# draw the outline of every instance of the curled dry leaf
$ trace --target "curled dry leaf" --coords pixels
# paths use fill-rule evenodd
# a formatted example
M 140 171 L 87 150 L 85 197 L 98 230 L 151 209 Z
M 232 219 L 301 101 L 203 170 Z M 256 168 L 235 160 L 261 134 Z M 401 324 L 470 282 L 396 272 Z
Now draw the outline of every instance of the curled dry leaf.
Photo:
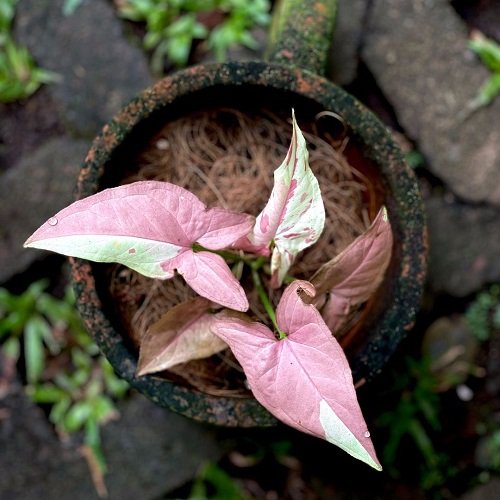
M 326 440 L 338 446 L 354 457 L 381 471 L 374 448 L 357 400 L 350 368 L 342 349 L 329 330 L 314 306 L 303 302 L 299 295 L 299 289 L 313 297 L 315 289 L 309 282 L 296 281 L 286 288 L 277 309 L 277 324 L 287 337 L 278 341 L 272 331 L 263 324 L 251 321 L 241 315 L 226 313 L 218 314 L 212 328 L 230 347 L 245 371 L 252 391 L 257 400 L 281 421 L 299 430 Z
M 219 250 L 228 247 L 251 230 L 255 219 L 250 215 L 232 212 L 218 208 L 208 209 L 195 195 L 180 187 L 166 182 L 143 181 L 105 190 L 89 197 L 75 202 L 52 217 L 26 241 L 25 246 L 49 250 L 70 256 L 83 258 L 98 262 L 115 262 L 123 264 L 146 276 L 161 279 L 170 279 L 178 269 L 188 283 L 201 295 L 224 306 L 243 311 L 248 309 L 248 302 L 242 287 L 230 271 L 223 259 L 208 252 L 195 252 L 192 246 L 196 243 L 210 250 Z
M 292 140 L 286 158 L 280 166 L 274 173 L 274 185 L 269 199 L 263 211 L 257 216 L 254 228 L 248 237 L 246 245 L 241 242 L 240 248 L 257 253 L 265 254 L 270 244 L 274 241 L 274 247 L 271 260 L 272 286 L 277 288 L 281 285 L 288 270 L 294 261 L 297 254 L 317 241 L 323 231 L 325 220 L 325 211 L 318 182 L 309 166 L 306 142 L 292 113 L 293 129 Z
M 320 307 L 323 318 L 329 329 L 335 332 L 340 329 L 347 319 L 352 308 L 367 301 L 381 284 L 390 261 L 392 249 L 393 236 L 386 208 L 382 207 L 368 230 L 356 239 L 336 257 L 322 266 L 310 280 L 318 292 L 314 303 Z
M 164 316 L 149 329 L 141 341 L 137 375 L 139 376 L 168 369 L 178 364 L 193 360 L 208 357 L 221 351 L 227 347 L 226 343 L 212 333 L 211 328 L 214 318 L 210 311 L 211 301 L 198 297 L 178 305 L 169 310 Z

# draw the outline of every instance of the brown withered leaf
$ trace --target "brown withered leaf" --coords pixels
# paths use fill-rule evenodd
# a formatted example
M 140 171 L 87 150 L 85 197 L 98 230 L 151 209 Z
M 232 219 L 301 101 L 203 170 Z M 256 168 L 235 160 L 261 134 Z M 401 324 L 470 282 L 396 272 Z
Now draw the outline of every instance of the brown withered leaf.
M 321 308 L 323 319 L 333 333 L 339 330 L 348 317 L 352 308 L 367 301 L 379 286 L 382 281 L 391 257 L 393 237 L 386 208 L 382 207 L 369 228 L 338 255 L 333 259 L 322 266 L 315 274 L 311 280 L 317 291 L 316 305 Z
M 211 302 L 201 297 L 197 297 L 172 308 L 157 322 L 149 328 L 142 340 L 137 371 L 138 376 L 165 370 L 177 364 L 196 359 L 201 359 L 212 355 L 228 347 L 222 340 L 211 332 L 210 328 L 213 321 L 213 316 L 210 312 Z

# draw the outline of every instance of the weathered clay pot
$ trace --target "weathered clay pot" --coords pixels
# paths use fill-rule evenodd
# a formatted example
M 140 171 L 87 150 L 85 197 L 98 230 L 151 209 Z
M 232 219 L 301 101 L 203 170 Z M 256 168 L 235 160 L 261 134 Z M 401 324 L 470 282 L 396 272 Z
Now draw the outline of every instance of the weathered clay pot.
M 386 281 L 364 319 L 362 327 L 364 333 L 346 348 L 355 381 L 368 381 L 378 373 L 412 326 L 421 296 L 426 263 L 425 223 L 417 182 L 388 131 L 374 115 L 348 94 L 317 74 L 323 71 L 332 30 L 336 0 L 307 1 L 285 0 L 274 19 L 268 62 L 238 62 L 204 65 L 187 69 L 162 80 L 136 98 L 106 125 L 94 142 L 81 171 L 78 186 L 78 199 L 115 184 L 120 177 L 121 160 L 142 147 L 165 122 L 193 111 L 222 106 L 250 109 L 257 103 L 289 114 L 292 106 L 300 116 L 314 117 L 318 112 L 329 110 L 341 116 L 356 148 L 351 153 L 350 162 L 377 178 L 381 189 L 381 202 L 387 206 L 395 238 L 392 260 Z M 119 325 L 109 306 L 110 297 L 104 285 L 102 266 L 73 258 L 72 269 L 79 311 L 100 347 L 119 375 L 158 404 L 195 419 L 219 425 L 247 427 L 273 425 L 276 421 L 254 398 L 214 397 L 154 376 L 135 377 L 136 354 L 130 350 Z

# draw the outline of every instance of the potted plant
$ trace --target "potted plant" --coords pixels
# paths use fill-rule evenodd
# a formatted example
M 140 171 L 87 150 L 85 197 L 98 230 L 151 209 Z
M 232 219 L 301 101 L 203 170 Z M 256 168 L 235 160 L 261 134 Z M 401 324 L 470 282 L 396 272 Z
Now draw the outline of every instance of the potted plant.
M 320 72 L 326 56 L 314 49 L 309 59 L 310 50 L 325 44 L 331 32 L 333 2 L 284 2 L 278 12 L 282 17 L 274 25 L 274 35 L 268 62 L 228 63 L 193 67 L 162 80 L 133 101 L 106 126 L 94 143 L 82 168 L 78 186 L 78 199 L 100 192 L 97 199 L 106 203 L 110 192 L 103 189 L 122 184 L 137 158 L 154 145 L 176 149 L 176 145 L 163 144 L 157 135 L 166 124 L 175 124 L 186 116 L 230 107 L 245 115 L 264 109 L 279 115 L 294 108 L 302 126 L 310 131 L 314 129 L 315 117 L 328 116 L 340 117 L 349 141 L 344 153 L 355 170 L 370 180 L 373 189 L 365 201 L 376 229 L 390 220 L 394 240 L 383 283 L 371 297 L 346 337 L 345 346 L 356 384 L 363 383 L 378 372 L 411 327 L 419 301 L 424 277 L 426 252 L 423 212 L 415 178 L 405 163 L 389 132 L 369 111 L 343 91 L 309 70 Z M 137 374 L 137 351 L 116 315 L 115 300 L 108 288 L 108 267 L 77 258 L 72 260 L 73 274 L 80 311 L 101 348 L 120 375 L 159 404 L 203 421 L 224 425 L 239 426 L 272 425 L 276 420 L 248 393 L 219 396 L 202 392 L 177 379 Z M 251 388 L 268 408 L 273 407 L 255 384 L 259 374 L 250 369 L 231 334 L 237 322 L 237 329 L 265 343 L 272 340 L 269 331 L 248 324 L 248 320 L 218 312 L 218 323 L 211 330 L 230 344 L 247 373 Z M 290 307 L 303 311 L 303 320 L 320 322 L 316 307 L 306 302 L 314 301 L 312 285 L 300 280 L 291 284 L 278 303 L 276 330 L 293 335 L 283 325 Z M 255 253 L 267 253 L 259 245 L 267 246 L 249 228 L 259 227 L 250 219 L 241 216 L 234 225 L 234 242 L 222 238 L 223 247 L 232 246 Z M 330 430 L 338 415 L 327 410 L 320 400 L 310 432 L 318 436 L 317 426 L 322 421 Z M 244 295 L 232 279 L 233 287 L 221 303 L 234 309 L 246 309 Z M 190 261 L 209 248 L 198 235 L 184 242 Z M 126 184 L 119 193 L 138 197 L 155 187 L 146 180 L 146 184 Z M 366 443 L 366 432 L 355 408 L 356 443 Z M 287 260 L 286 252 L 275 257 L 275 268 L 269 270 L 274 281 L 287 280 L 286 272 L 280 277 L 276 277 L 276 262 Z M 373 449 L 363 446 L 366 461 L 378 467 Z M 46 229 L 62 227 L 62 213 L 47 222 Z M 203 222 L 205 209 L 199 209 L 197 218 L 203 227 L 211 227 L 212 222 Z M 169 273 L 186 265 L 177 261 L 163 270 Z M 318 274 L 330 280 L 332 265 Z M 191 281 L 192 262 L 182 271 Z M 130 256 L 137 252 L 137 247 L 128 246 L 125 253 Z M 257 272 L 267 266 L 267 261 L 259 261 Z M 218 266 L 211 257 L 204 267 Z M 259 222 L 266 227 L 265 208 Z M 295 141 L 299 136 L 298 128 L 293 126 Z M 293 67 L 295 61 L 309 69 Z M 297 416 L 296 426 L 302 426 L 302 418 Z M 279 409 L 274 414 L 286 421 Z M 249 237 L 246 247 L 239 239 Z M 253 278 L 253 283 L 258 295 L 258 282 Z M 350 447 L 351 453 L 359 456 L 359 452 Z M 221 250 L 211 242 L 212 250 Z M 195 285 L 199 291 L 207 287 Z M 288 161 L 296 156 L 289 153 Z M 231 277 L 225 272 L 228 284 Z M 190 204 L 199 206 L 199 200 Z

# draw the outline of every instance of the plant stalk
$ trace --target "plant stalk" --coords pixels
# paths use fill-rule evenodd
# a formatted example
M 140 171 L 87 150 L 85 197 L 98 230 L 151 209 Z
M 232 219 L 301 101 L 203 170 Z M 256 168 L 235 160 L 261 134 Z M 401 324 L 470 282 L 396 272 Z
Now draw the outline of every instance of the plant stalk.
M 253 266 L 251 267 L 252 279 L 260 300 L 273 324 L 274 327 L 278 333 L 280 341 L 288 336 L 279 328 L 277 321 L 276 315 L 274 309 L 266 292 L 262 284 L 258 271 Z

